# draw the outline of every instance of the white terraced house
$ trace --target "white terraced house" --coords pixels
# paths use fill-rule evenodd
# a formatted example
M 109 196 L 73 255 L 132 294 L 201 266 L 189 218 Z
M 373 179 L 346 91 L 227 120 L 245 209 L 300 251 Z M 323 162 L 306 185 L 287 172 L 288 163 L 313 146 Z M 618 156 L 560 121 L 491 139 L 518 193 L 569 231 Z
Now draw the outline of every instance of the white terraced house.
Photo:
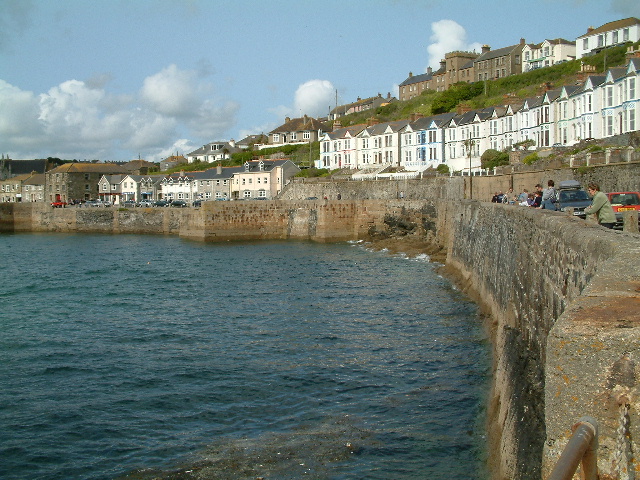
M 501 150 L 527 140 L 532 140 L 535 148 L 552 146 L 556 144 L 572 145 L 589 138 L 599 139 L 639 130 L 640 94 L 640 58 L 632 58 L 625 67 L 612 68 L 604 75 L 589 75 L 581 85 L 572 85 L 546 91 L 542 95 L 504 106 L 496 106 L 458 114 L 452 113 L 409 121 L 382 123 L 364 128 L 356 137 L 356 162 L 350 165 L 355 169 L 389 166 L 400 166 L 409 171 L 420 171 L 444 163 L 453 171 L 478 171 L 481 167 L 480 155 L 490 148 Z M 320 160 L 316 161 L 316 167 L 323 168 L 327 160 L 346 153 L 344 144 L 323 143 Z M 328 160 L 330 169 L 337 165 L 345 166 L 344 161 Z M 326 142 L 340 141 L 327 135 Z M 349 156 L 353 156 L 352 147 L 349 143 Z

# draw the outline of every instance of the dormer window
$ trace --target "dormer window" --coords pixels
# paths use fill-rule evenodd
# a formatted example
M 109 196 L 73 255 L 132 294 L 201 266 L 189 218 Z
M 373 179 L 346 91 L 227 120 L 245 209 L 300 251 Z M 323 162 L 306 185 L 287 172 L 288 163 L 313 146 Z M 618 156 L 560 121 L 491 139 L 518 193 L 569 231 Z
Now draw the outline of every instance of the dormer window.
M 264 171 L 264 164 L 261 160 L 259 163 L 259 169 L 260 171 Z
M 250 170 L 250 166 L 249 162 L 245 162 L 244 167 L 245 171 L 248 172 Z

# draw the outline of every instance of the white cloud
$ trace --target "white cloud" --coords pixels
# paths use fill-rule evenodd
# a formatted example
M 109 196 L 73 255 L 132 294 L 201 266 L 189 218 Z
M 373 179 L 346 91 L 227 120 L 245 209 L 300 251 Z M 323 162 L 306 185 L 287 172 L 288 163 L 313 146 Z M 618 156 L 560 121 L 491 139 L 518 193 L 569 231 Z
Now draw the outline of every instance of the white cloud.
M 299 86 L 295 93 L 294 110 L 296 117 L 306 114 L 313 117 L 321 117 L 327 115 L 333 102 L 335 95 L 335 89 L 332 83 L 327 80 L 310 80 Z
M 430 40 L 433 42 L 426 48 L 429 55 L 429 66 L 435 69 L 439 69 L 440 60 L 444 59 L 446 53 L 459 50 L 464 51 L 480 51 L 482 46 L 478 43 L 468 44 L 466 30 L 459 24 L 452 20 L 445 19 L 431 23 L 432 33 Z
M 171 65 L 158 73 L 148 77 L 144 80 L 141 95 L 142 100 L 152 109 L 161 114 L 172 116 L 189 116 L 194 110 L 198 108 L 199 103 L 198 93 L 199 87 L 196 76 L 196 72 L 192 71 L 179 70 L 176 65 Z
M 14 158 L 41 158 L 51 156 L 72 159 L 126 160 L 138 156 L 159 160 L 164 152 L 174 152 L 177 147 L 191 148 L 186 142 L 175 138 L 194 137 L 194 143 L 198 144 L 224 137 L 226 131 L 234 125 L 239 105 L 233 101 L 220 102 L 211 95 L 212 86 L 194 71 L 181 71 L 174 64 L 147 78 L 137 93 L 122 95 L 111 94 L 106 87 L 110 80 L 110 75 L 101 75 L 88 81 L 68 80 L 39 95 L 18 88 L 0 79 L 0 150 Z

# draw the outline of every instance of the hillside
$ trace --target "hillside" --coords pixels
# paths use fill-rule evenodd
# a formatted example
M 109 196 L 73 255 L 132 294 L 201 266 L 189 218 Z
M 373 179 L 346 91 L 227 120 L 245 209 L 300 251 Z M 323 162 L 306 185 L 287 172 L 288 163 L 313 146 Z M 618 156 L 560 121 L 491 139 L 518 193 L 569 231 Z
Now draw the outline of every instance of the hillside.
M 370 111 L 356 113 L 340 118 L 341 124 L 345 126 L 366 123 L 369 118 L 373 117 L 380 122 L 408 119 L 414 113 L 426 116 L 453 111 L 462 102 L 474 109 L 503 104 L 507 98 L 510 102 L 539 95 L 542 86 L 554 88 L 559 88 L 565 85 L 574 84 L 578 81 L 582 63 L 594 66 L 596 71 L 591 74 L 601 74 L 611 67 L 625 65 L 627 46 L 620 46 L 607 49 L 596 55 L 499 79 L 473 83 L 460 83 L 444 92 L 427 91 L 418 97 L 407 101 L 397 101 L 377 109 L 374 114 Z

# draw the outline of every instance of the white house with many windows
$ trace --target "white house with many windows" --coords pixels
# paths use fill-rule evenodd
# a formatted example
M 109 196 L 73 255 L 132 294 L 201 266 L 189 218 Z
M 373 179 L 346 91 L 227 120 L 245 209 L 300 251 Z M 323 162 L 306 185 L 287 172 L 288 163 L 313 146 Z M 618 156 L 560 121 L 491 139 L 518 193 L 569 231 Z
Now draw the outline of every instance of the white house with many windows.
M 627 42 L 637 42 L 640 38 L 640 19 L 633 17 L 607 23 L 597 28 L 590 27 L 587 32 L 576 39 L 576 58 L 580 58 L 597 53 L 604 48 L 623 44 Z
M 453 171 L 478 171 L 481 167 L 481 155 L 489 148 L 503 150 L 526 140 L 531 140 L 536 148 L 553 146 L 555 144 L 572 145 L 589 138 L 603 138 L 630 132 L 638 131 L 640 102 L 640 59 L 634 57 L 625 67 L 609 69 L 606 75 L 591 75 L 580 85 L 571 85 L 545 92 L 539 96 L 525 99 L 519 104 L 489 107 L 460 114 L 450 113 L 411 121 L 383 123 L 365 128 L 356 137 L 356 168 L 398 166 L 410 171 L 419 171 L 444 163 Z M 345 145 L 328 145 L 317 165 L 321 166 L 323 155 L 344 152 Z M 338 137 L 326 136 L 326 142 L 338 141 Z
M 335 129 L 334 131 L 326 133 L 320 138 L 320 162 L 321 168 L 337 169 L 338 168 L 350 168 L 354 169 L 361 168 L 359 165 L 357 151 L 357 135 L 364 130 L 365 125 L 354 126 Z
M 559 63 L 576 59 L 576 45 L 575 41 L 569 41 L 561 38 L 550 40 L 545 40 L 539 44 L 528 44 L 523 47 L 523 72 L 525 72 L 541 68 L 552 66 Z

